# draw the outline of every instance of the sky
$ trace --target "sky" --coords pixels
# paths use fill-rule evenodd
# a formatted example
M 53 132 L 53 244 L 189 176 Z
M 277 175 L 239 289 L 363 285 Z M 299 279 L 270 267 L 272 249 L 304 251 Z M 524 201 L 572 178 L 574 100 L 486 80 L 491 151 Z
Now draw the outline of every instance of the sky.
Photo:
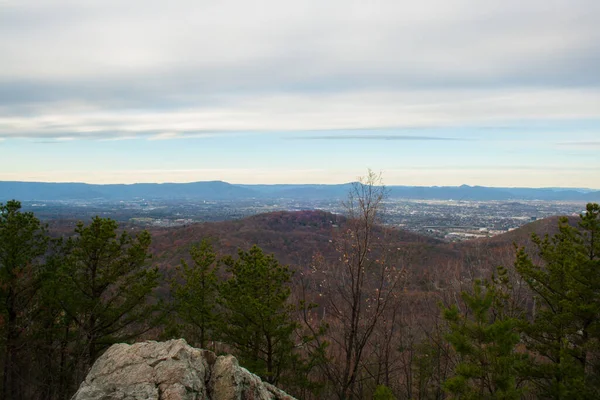
M 139 0 L 0 0 L 0 180 L 105 183 L 223 181 L 234 183 L 341 183 L 355 180 L 369 169 L 380 172 L 387 185 L 475 185 L 509 187 L 600 187 L 600 0 L 395 0 L 389 1 L 313 0 L 193 0 L 171 1 Z

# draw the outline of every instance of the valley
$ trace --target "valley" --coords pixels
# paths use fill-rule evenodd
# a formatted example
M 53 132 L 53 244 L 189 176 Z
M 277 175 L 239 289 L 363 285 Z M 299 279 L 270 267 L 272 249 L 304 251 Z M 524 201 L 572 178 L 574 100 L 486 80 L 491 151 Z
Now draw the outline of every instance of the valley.
M 120 222 L 150 228 L 183 226 L 204 222 L 230 221 L 270 212 L 319 210 L 343 215 L 343 198 L 324 200 L 304 200 L 280 198 L 275 199 L 217 200 L 169 200 L 89 201 L 78 200 L 64 201 L 23 201 L 24 209 L 34 211 L 42 220 L 85 220 L 97 215 L 112 218 Z M 557 215 L 578 215 L 585 207 L 585 203 L 578 201 L 552 201 L 530 200 L 511 201 L 495 200 L 419 200 L 388 198 L 385 202 L 385 213 L 382 219 L 384 224 L 450 242 L 454 242 L 494 236 L 517 228 L 533 221 Z

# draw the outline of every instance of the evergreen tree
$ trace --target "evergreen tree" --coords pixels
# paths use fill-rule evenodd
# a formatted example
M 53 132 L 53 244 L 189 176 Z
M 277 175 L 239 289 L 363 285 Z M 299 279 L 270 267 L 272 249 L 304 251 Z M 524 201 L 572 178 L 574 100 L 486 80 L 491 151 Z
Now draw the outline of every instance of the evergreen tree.
M 77 372 L 78 362 L 76 343 L 78 332 L 73 320 L 65 313 L 60 301 L 60 296 L 63 289 L 57 275 L 62 257 L 61 252 L 63 241 L 54 241 L 46 260 L 38 300 L 38 312 L 32 326 L 33 334 L 29 346 L 32 356 L 31 367 L 39 371 L 36 388 L 31 387 L 39 394 L 35 397 L 48 400 L 56 399 L 65 400 L 70 398 L 80 383 L 80 377 Z
M 396 400 L 396 398 L 394 395 L 392 390 L 388 387 L 384 385 L 378 385 L 373 395 L 373 400 Z
M 541 262 L 536 265 L 522 248 L 518 252 L 516 266 L 517 270 L 528 284 L 536 296 L 536 306 L 532 320 L 526 324 L 527 344 L 530 350 L 542 356 L 543 360 L 531 363 L 529 373 L 539 387 L 541 396 L 558 399 L 584 399 L 600 397 L 600 367 L 599 363 L 600 317 L 600 205 L 588 204 L 585 213 L 581 215 L 578 227 L 571 226 L 567 218 L 561 218 L 559 225 L 559 233 L 552 237 L 533 237 Z
M 144 230 L 134 238 L 126 232 L 117 235 L 117 224 L 114 220 L 95 217 L 89 225 L 78 223 L 75 231 L 76 235 L 65 243 L 58 270 L 57 285 L 61 288 L 58 295 L 60 303 L 66 314 L 74 323 L 79 332 L 83 348 L 84 366 L 90 366 L 107 347 L 114 343 L 128 341 L 152 327 L 152 320 L 157 307 L 151 304 L 151 296 L 159 281 L 159 274 L 156 268 L 148 268 L 146 263 L 149 257 L 150 234 Z
M 506 316 L 503 307 L 503 296 L 493 283 L 484 284 L 477 280 L 473 287 L 473 293 L 462 292 L 461 295 L 467 310 L 462 314 L 456 306 L 443 309 L 443 316 L 449 325 L 449 332 L 446 337 L 456 352 L 458 359 L 454 372 L 454 376 L 445 381 L 444 388 L 453 398 L 470 399 L 518 399 L 522 395 L 517 383 L 518 371 L 522 364 L 524 356 L 516 352 L 516 346 L 520 341 L 517 319 Z
M 191 343 L 205 349 L 208 341 L 213 339 L 212 332 L 215 320 L 215 311 L 217 292 L 216 259 L 216 255 L 210 242 L 205 239 L 200 244 L 192 246 L 190 253 L 193 263 L 192 267 L 182 260 L 181 264 L 178 268 L 175 276 L 171 283 L 171 292 L 174 299 L 174 306 L 178 316 L 183 323 L 182 328 L 185 338 Z
M 41 265 L 39 261 L 46 251 L 48 240 L 45 228 L 32 212 L 21 212 L 21 203 L 12 199 L 5 204 L 0 203 L 0 317 L 2 332 L 1 343 L 3 347 L 2 394 L 3 399 L 18 399 L 23 397 L 23 382 L 18 381 L 24 374 L 28 367 L 19 363 L 22 357 L 18 354 L 25 340 L 24 335 L 29 331 L 29 326 L 35 306 L 35 299 L 41 283 L 40 276 Z
M 414 388 L 412 388 L 415 399 L 441 399 L 445 398 L 445 391 L 443 387 L 444 383 L 452 373 L 451 357 L 452 347 L 445 339 L 445 327 L 436 325 L 431 332 L 425 331 L 430 336 L 415 346 L 416 355 L 411 365 L 414 370 Z
M 226 257 L 222 260 L 230 277 L 219 286 L 219 303 L 223 307 L 219 327 L 222 340 L 234 348 L 242 364 L 266 381 L 276 384 L 295 362 L 293 335 L 298 326 L 293 317 L 294 308 L 288 302 L 292 273 L 287 266 L 283 266 L 271 255 L 265 255 L 259 247 L 253 246 L 248 252 L 239 250 L 237 259 Z

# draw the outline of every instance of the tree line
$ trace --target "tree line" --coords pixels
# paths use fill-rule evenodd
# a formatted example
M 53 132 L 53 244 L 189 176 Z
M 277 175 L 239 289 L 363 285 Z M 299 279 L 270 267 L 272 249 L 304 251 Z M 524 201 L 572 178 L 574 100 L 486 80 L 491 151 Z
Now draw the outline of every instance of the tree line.
M 112 343 L 151 339 L 185 338 L 190 344 L 220 353 L 234 353 L 244 367 L 300 398 L 377 399 L 513 399 L 524 398 L 591 399 L 600 397 L 600 205 L 588 204 L 576 227 L 561 218 L 557 235 L 533 238 L 534 252 L 515 246 L 513 263 L 473 274 L 461 272 L 452 280 L 448 275 L 427 290 L 414 290 L 411 285 L 411 253 L 390 238 L 390 231 L 380 226 L 386 195 L 380 176 L 371 173 L 354 186 L 344 205 L 348 219 L 330 241 L 336 256 L 315 254 L 311 263 L 293 270 L 256 246 L 239 250 L 236 256 L 219 254 L 208 238 L 190 248 L 190 258 L 169 274 L 150 265 L 150 234 L 144 230 L 134 235 L 120 229 L 114 220 L 97 217 L 77 224 L 71 236 L 52 239 L 46 226 L 30 212 L 23 212 L 18 200 L 0 204 L 0 368 L 2 399 L 69 399 L 96 360 Z
M 183 261 L 172 277 L 166 277 L 155 267 L 149 267 L 151 236 L 146 230 L 134 235 L 119 230 L 114 219 L 95 217 L 87 225 L 80 221 L 68 238 L 51 239 L 46 227 L 30 212 L 22 212 L 18 200 L 0 204 L 0 306 L 2 399 L 67 399 L 72 396 L 94 362 L 111 344 L 138 340 L 183 337 L 196 346 L 236 354 L 242 364 L 270 383 L 284 382 L 294 388 L 309 388 L 309 359 L 295 349 L 312 338 L 298 336 L 300 326 L 294 315 L 298 309 L 290 302 L 292 271 L 256 246 L 246 251 L 240 250 L 237 257 L 228 256 L 218 257 L 208 239 L 191 248 L 191 265 Z M 156 289 L 168 288 L 167 294 L 160 295 Z

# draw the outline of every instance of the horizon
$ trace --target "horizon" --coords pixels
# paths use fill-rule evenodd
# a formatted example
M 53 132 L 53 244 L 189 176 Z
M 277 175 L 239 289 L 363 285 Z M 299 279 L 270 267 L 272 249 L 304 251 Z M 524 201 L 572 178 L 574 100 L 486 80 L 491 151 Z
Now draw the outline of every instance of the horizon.
M 312 0 L 296 3 L 262 0 L 258 3 L 185 1 L 174 4 L 133 0 L 125 4 L 116 0 L 77 2 L 70 0 L 3 0 L 0 7 L 0 180 L 17 181 L 111 183 L 187 182 L 217 180 L 247 184 L 333 184 L 355 180 L 369 168 L 382 172 L 387 185 L 585 188 L 596 181 L 600 165 L 600 28 L 595 17 L 600 14 L 600 1 L 583 0 L 479 2 L 475 0 L 357 3 L 335 0 L 326 5 Z
M 244 186 L 282 186 L 286 185 L 303 186 L 337 186 L 348 185 L 359 182 L 358 180 L 334 183 L 312 183 L 308 182 L 302 183 L 248 183 L 232 182 L 221 180 L 190 181 L 188 182 L 157 182 L 109 183 L 94 183 L 78 181 L 28 181 L 0 180 L 0 183 L 29 183 L 52 184 L 77 184 L 105 186 L 116 185 L 123 185 L 127 186 L 145 184 L 153 184 L 157 185 L 168 184 L 177 184 L 212 183 L 223 183 L 231 185 Z M 384 182 L 383 187 L 425 187 L 429 188 L 440 187 L 456 188 L 463 187 L 476 187 L 496 189 L 538 189 L 561 190 L 590 191 L 600 191 L 600 188 L 586 187 L 551 187 L 547 186 L 539 187 L 513 186 L 468 185 L 470 184 L 450 185 L 411 185 L 397 184 L 393 183 L 389 184 Z

